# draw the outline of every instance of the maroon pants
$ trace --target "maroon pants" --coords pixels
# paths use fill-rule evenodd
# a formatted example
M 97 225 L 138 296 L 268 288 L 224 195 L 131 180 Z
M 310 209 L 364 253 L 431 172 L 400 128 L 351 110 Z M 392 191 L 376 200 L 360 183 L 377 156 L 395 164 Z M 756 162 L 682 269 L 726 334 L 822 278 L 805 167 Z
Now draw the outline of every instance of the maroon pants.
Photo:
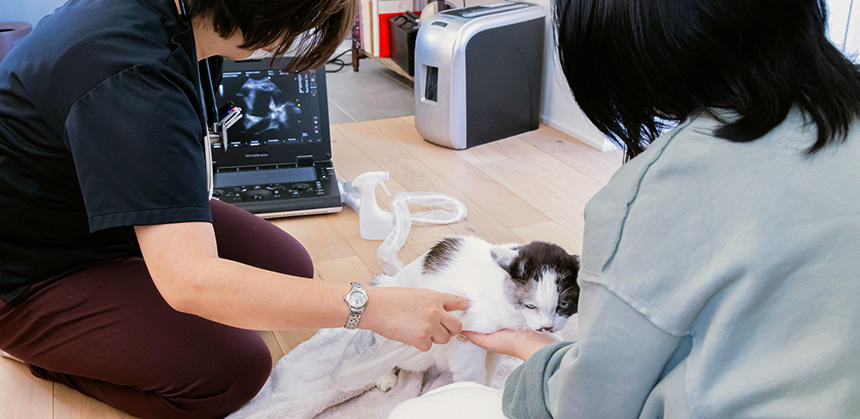
M 258 392 L 270 374 L 271 357 L 267 347 L 257 332 L 242 330 L 174 311 L 158 293 L 141 257 L 129 257 L 83 268 L 36 284 L 25 294 L 6 307 L 0 301 L 0 349 L 26 361 L 35 376 L 59 382 L 138 417 L 219 417 L 238 409 Z M 312 278 L 313 268 L 309 254 L 296 240 L 275 226 L 229 204 L 211 201 L 214 226 L 220 257 L 287 274 Z

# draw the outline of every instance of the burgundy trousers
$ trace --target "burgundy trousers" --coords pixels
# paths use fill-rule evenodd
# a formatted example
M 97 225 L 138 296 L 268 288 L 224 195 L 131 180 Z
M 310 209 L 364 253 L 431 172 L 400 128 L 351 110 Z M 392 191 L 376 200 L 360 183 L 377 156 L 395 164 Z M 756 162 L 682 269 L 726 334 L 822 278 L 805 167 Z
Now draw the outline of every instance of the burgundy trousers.
M 233 328 L 195 316 L 174 311 L 162 298 L 153 283 L 141 257 L 128 257 L 86 267 L 37 283 L 9 305 L 0 304 L 0 349 L 26 361 L 34 376 L 59 382 L 135 416 L 158 418 L 183 417 L 221 417 L 238 409 L 257 393 L 271 373 L 271 357 L 267 347 L 257 332 Z M 312 261 L 303 246 L 282 230 L 234 206 L 213 200 L 211 204 L 215 231 L 220 257 L 282 273 L 311 278 L 313 274 Z

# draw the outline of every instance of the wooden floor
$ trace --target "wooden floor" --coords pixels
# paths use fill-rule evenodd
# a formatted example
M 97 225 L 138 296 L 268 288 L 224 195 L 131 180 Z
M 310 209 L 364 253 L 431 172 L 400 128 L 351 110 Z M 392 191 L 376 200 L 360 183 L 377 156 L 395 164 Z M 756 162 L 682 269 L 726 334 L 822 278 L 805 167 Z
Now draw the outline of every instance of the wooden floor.
M 452 194 L 466 203 L 470 214 L 464 222 L 448 226 L 415 226 L 400 256 L 403 261 L 412 260 L 444 235 L 461 234 L 478 236 L 493 242 L 525 242 L 538 239 L 558 243 L 570 252 L 580 253 L 581 248 L 584 206 L 591 196 L 601 188 L 620 165 L 621 152 L 600 152 L 548 127 L 464 151 L 453 151 L 424 142 L 415 130 L 412 117 L 403 118 L 335 125 L 332 129 L 333 153 L 338 175 L 348 180 L 365 171 L 388 170 L 392 177 L 386 184 L 392 193 L 403 191 L 435 191 Z M 347 207 L 339 214 L 279 220 L 275 224 L 292 234 L 307 247 L 315 263 L 317 279 L 332 281 L 366 281 L 380 271 L 376 258 L 377 242 L 360 239 L 357 214 Z M 112 418 L 128 416 L 62 385 L 34 378 L 22 364 L 0 358 L 0 418 Z M 260 332 L 271 350 L 274 361 L 314 334 L 313 330 Z M 383 206 L 387 207 L 388 197 L 378 191 Z

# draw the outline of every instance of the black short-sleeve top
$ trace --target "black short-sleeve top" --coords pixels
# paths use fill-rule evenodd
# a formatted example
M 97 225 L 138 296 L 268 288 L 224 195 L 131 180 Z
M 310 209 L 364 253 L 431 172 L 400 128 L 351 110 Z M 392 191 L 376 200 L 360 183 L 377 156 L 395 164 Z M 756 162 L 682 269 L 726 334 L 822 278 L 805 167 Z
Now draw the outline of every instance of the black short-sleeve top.
M 31 34 L 21 39 L 0 64 L 0 298 L 9 303 L 32 283 L 79 267 L 119 257 L 141 254 L 132 226 L 195 221 L 211 222 L 207 191 L 202 140 L 202 114 L 197 85 L 196 51 L 190 26 L 177 14 L 173 0 L 72 0 L 39 22 Z

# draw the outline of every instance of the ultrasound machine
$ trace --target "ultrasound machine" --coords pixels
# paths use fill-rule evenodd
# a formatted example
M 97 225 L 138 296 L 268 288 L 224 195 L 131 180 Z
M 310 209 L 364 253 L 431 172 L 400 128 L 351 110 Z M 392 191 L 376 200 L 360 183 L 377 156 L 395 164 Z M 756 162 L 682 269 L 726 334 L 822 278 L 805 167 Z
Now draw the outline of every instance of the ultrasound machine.
M 218 109 L 241 109 L 241 119 L 236 120 L 226 131 L 224 140 L 211 143 L 214 182 L 213 197 L 238 206 L 264 218 L 272 218 L 338 212 L 343 208 L 332 161 L 325 74 L 324 68 L 296 74 L 282 71 L 282 64 L 271 67 L 269 59 L 233 62 L 225 59 L 220 85 L 215 86 Z

